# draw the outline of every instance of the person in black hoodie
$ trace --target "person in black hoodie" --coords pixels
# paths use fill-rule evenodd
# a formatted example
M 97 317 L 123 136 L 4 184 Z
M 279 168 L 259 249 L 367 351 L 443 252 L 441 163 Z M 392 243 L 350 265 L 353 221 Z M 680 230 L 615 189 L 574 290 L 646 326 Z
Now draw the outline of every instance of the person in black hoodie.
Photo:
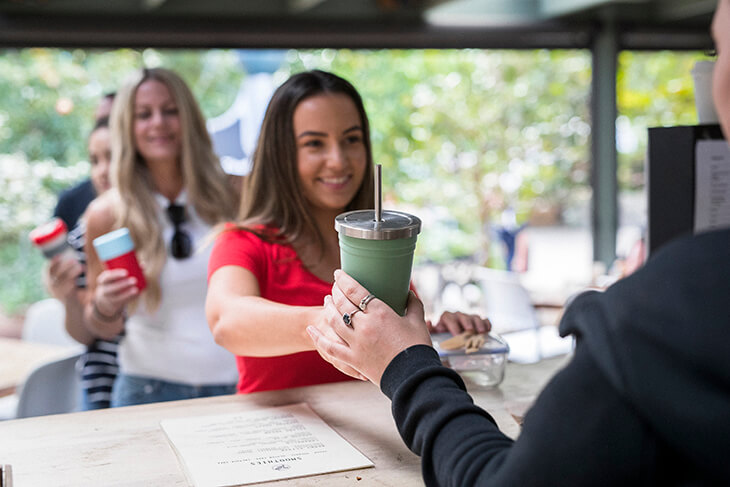
M 730 310 L 730 228 L 677 239 L 656 252 L 643 268 L 602 292 L 587 292 L 577 297 L 567 309 L 559 327 L 562 335 L 575 334 L 577 345 L 572 361 L 547 384 L 526 416 L 519 438 L 515 441 L 501 433 L 491 415 L 474 404 L 458 374 L 442 365 L 430 342 L 420 301 L 412 294 L 405 318 L 397 315 L 379 300 L 371 300 L 365 312 L 356 315 L 351 328 L 342 323 L 342 314 L 352 310 L 369 292 L 341 271 L 336 271 L 332 295 L 325 300 L 328 315 L 327 326 L 307 329 L 321 355 L 336 366 L 351 368 L 377 385 L 392 401 L 392 411 L 403 441 L 422 458 L 422 475 L 427 486 L 607 486 L 611 485 L 730 486 Z M 730 0 L 720 0 L 713 21 L 713 35 L 719 48 L 713 83 L 714 99 L 724 133 L 730 136 Z

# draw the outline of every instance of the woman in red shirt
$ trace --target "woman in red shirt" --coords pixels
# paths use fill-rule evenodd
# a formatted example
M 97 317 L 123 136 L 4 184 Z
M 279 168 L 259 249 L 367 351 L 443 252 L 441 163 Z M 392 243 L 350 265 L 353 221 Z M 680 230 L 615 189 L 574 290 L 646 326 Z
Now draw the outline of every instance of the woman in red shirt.
M 361 98 L 353 86 L 344 79 L 323 71 L 310 71 L 294 75 L 276 90 L 269 104 L 261 129 L 251 174 L 246 180 L 237 225 L 229 224 L 217 237 L 209 263 L 209 285 L 206 304 L 206 313 L 215 341 L 237 355 L 239 374 L 238 392 L 248 392 L 295 387 L 350 379 L 319 356 L 306 330 L 307 325 L 323 320 L 323 300 L 331 291 L 334 271 L 340 267 L 338 238 L 334 226 L 335 217 L 342 212 L 373 207 L 373 173 L 369 126 Z M 488 321 L 472 315 L 447 313 L 437 326 L 456 332 L 466 329 L 488 330 Z

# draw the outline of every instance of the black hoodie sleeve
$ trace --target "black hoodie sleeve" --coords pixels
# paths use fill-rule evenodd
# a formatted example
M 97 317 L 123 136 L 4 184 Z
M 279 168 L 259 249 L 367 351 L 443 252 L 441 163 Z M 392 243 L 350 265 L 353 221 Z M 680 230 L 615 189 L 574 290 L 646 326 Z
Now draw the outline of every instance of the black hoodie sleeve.
M 588 354 L 579 347 L 572 362 L 550 382 L 527 415 L 519 439 L 515 442 L 500 432 L 491 416 L 473 403 L 460 378 L 454 371 L 442 366 L 436 352 L 430 347 L 420 345 L 409 348 L 397 356 L 387 368 L 381 382 L 382 391 L 392 399 L 392 411 L 401 436 L 411 450 L 422 457 L 422 472 L 426 485 L 433 486 L 577 486 L 626 485 L 637 482 L 653 484 L 652 473 L 656 448 L 645 427 L 627 405 L 615 394 Z

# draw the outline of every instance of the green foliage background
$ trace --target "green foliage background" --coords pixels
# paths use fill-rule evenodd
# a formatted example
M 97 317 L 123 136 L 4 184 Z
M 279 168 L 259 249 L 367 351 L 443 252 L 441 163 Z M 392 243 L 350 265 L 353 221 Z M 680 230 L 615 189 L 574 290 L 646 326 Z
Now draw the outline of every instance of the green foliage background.
M 534 206 L 542 204 L 564 204 L 575 188 L 587 185 L 588 139 L 590 131 L 587 121 L 590 66 L 589 53 L 577 51 L 511 51 L 441 50 L 437 51 L 410 51 L 342 52 L 323 67 L 348 76 L 363 93 L 375 129 L 374 142 L 379 159 L 389 180 L 389 196 L 392 201 L 415 208 L 428 220 L 419 244 L 429 259 L 441 261 L 474 254 L 483 262 L 489 259 L 488 225 L 507 205 L 514 208 L 520 221 L 527 221 Z
M 589 103 L 591 74 L 590 55 L 585 51 L 383 50 L 327 50 L 289 51 L 276 77 L 279 82 L 295 71 L 317 68 L 330 70 L 350 80 L 361 92 L 370 118 L 376 162 L 383 164 L 386 205 L 412 211 L 424 219 L 424 231 L 419 240 L 419 259 L 440 261 L 467 256 L 498 266 L 490 252 L 489 227 L 506 207 L 514 208 L 519 223 L 528 221 L 536 212 L 551 208 L 564 209 L 589 199 Z M 0 306 L 7 312 L 21 311 L 24 305 L 44 296 L 39 277 L 42 258 L 27 244 L 27 231 L 50 217 L 58 191 L 88 174 L 85 145 L 95 105 L 103 94 L 114 90 L 129 72 L 144 66 L 162 65 L 177 70 L 190 84 L 207 118 L 219 115 L 229 107 L 246 75 L 235 51 L 22 49 L 0 51 L 0 267 Z M 646 126 L 696 124 L 690 70 L 698 53 L 623 53 L 620 57 L 618 87 L 620 139 L 629 141 L 620 145 L 619 180 L 624 190 L 642 190 Z

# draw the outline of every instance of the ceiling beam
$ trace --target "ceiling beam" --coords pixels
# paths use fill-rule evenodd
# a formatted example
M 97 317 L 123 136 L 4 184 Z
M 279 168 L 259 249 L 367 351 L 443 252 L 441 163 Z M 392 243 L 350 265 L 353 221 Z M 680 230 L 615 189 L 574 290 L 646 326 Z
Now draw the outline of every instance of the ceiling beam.
M 260 19 L 232 20 L 208 19 L 190 20 L 125 16 L 116 16 L 114 22 L 99 22 L 96 17 L 31 17 L 0 15 L 0 47 L 114 48 L 121 47 L 198 48 L 374 48 L 492 48 L 515 49 L 560 48 L 585 48 L 589 45 L 593 26 L 575 22 L 567 24 L 545 22 L 525 27 L 500 28 L 438 27 L 418 21 L 351 21 L 325 22 Z
M 312 0 L 310 10 L 297 14 L 285 13 L 294 0 L 267 0 L 263 2 L 243 2 L 235 15 L 203 15 L 205 9 L 198 0 L 164 1 L 158 9 L 137 15 L 129 15 L 132 0 L 120 0 L 113 3 L 115 11 L 102 13 L 92 9 L 76 15 L 55 11 L 51 14 L 40 8 L 18 12 L 18 4 L 0 14 L 0 47 L 57 47 L 114 48 L 118 47 L 205 48 L 461 48 L 527 49 L 542 48 L 588 48 L 598 27 L 610 17 L 617 27 L 620 49 L 664 49 L 697 50 L 709 49 L 713 45 L 708 32 L 709 18 L 715 0 L 652 0 L 650 10 L 633 8 L 607 7 L 564 16 L 550 20 L 526 19 L 541 1 L 555 12 L 569 3 L 586 8 L 611 3 L 627 5 L 647 0 L 556 0 L 424 0 L 420 7 L 435 6 L 426 10 L 427 14 L 456 12 L 461 8 L 471 7 L 471 23 L 431 23 L 418 16 L 412 0 L 382 0 L 383 4 L 365 0 L 346 3 L 357 7 L 355 14 L 348 16 L 341 12 L 341 0 Z M 379 8 L 390 2 L 403 6 L 394 11 L 360 14 L 360 10 L 368 3 Z M 658 22 L 659 15 L 655 11 L 659 2 L 668 21 Z M 331 5 L 340 5 L 334 17 L 324 11 Z M 701 15 L 687 23 L 682 21 L 683 15 Z M 51 1 L 47 9 L 61 8 Z
M 23 19 L 0 16 L 0 47 L 116 48 L 120 47 L 197 48 L 359 48 L 433 48 L 534 49 L 546 48 L 565 49 L 589 47 L 596 25 L 588 23 L 543 23 L 532 27 L 489 28 L 481 27 L 459 28 L 440 27 L 412 22 L 367 24 L 363 23 L 289 23 L 266 20 L 243 22 L 200 21 L 192 22 L 144 19 L 135 17 L 118 17 L 113 23 L 74 18 Z M 705 50 L 713 47 L 713 42 L 706 28 L 664 29 L 621 24 L 619 28 L 619 44 L 621 49 L 644 50 Z

